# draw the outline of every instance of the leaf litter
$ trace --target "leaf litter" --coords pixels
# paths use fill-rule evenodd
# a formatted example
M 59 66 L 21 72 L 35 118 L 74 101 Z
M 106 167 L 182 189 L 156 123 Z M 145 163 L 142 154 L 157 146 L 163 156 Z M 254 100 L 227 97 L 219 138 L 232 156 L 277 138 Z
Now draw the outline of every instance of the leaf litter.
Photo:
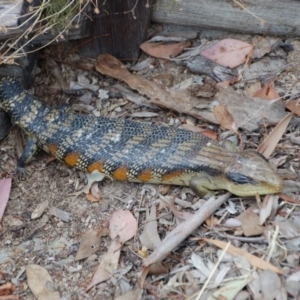
M 18 182 L 18 188 L 13 188 L 3 219 L 4 232 L 0 252 L 0 262 L 6 274 L 14 274 L 16 279 L 20 260 L 13 260 L 24 254 L 34 262 L 48 268 L 52 279 L 59 287 L 60 296 L 70 296 L 79 299 L 88 296 L 95 298 L 100 295 L 122 299 L 143 298 L 150 294 L 158 298 L 169 298 L 175 294 L 180 300 L 195 296 L 202 299 L 224 298 L 229 299 L 239 295 L 251 295 L 255 298 L 267 298 L 268 282 L 275 282 L 278 297 L 297 295 L 299 251 L 299 224 L 292 222 L 299 211 L 295 205 L 299 200 L 299 186 L 295 183 L 293 193 L 265 198 L 258 206 L 252 206 L 256 199 L 240 199 L 229 195 L 220 199 L 200 200 L 191 191 L 177 196 L 175 202 L 156 210 L 159 200 L 156 193 L 149 190 L 141 197 L 138 191 L 142 186 L 121 184 L 106 180 L 89 191 L 99 203 L 89 202 L 79 196 L 71 201 L 67 194 L 83 187 L 83 174 L 69 170 L 58 163 L 50 163 L 44 171 L 39 158 L 29 166 L 34 171 L 32 181 Z M 230 63 L 240 64 L 238 77 L 236 69 L 224 76 L 230 69 L 208 61 L 199 56 L 200 48 L 195 56 L 180 64 L 178 56 L 175 62 L 167 62 L 165 57 L 173 57 L 174 53 L 163 54 L 164 60 L 150 59 L 132 73 L 122 64 L 107 55 L 96 66 L 106 74 L 128 84 L 120 89 L 114 89 L 115 81 L 108 77 L 101 79 L 87 73 L 81 73 L 65 82 L 72 82 L 74 88 L 81 90 L 90 90 L 87 103 L 82 102 L 76 109 L 97 115 L 108 114 L 112 117 L 143 118 L 146 122 L 169 123 L 174 120 L 173 126 L 184 125 L 196 131 L 209 131 L 215 139 L 222 129 L 218 124 L 227 129 L 241 132 L 245 147 L 254 149 L 261 145 L 259 149 L 269 156 L 282 173 L 293 175 L 294 184 L 299 178 L 299 153 L 289 133 L 300 131 L 296 121 L 297 95 L 290 96 L 287 81 L 296 85 L 284 58 L 270 57 L 270 39 L 258 37 L 258 41 L 239 41 L 247 44 L 248 53 L 243 53 L 242 48 L 221 48 L 229 58 Z M 8 150 L 14 148 L 13 132 L 5 142 L 0 159 L 5 161 L 2 172 L 12 174 L 15 164 L 15 159 Z M 146 240 L 151 240 L 153 235 L 158 236 L 163 242 L 155 242 L 152 248 L 145 247 L 143 258 L 139 256 L 145 242 L 141 242 L 140 235 L 146 231 Z M 264 87 L 253 97 L 253 92 L 244 97 L 243 93 L 250 77 L 252 85 Z M 110 237 L 102 236 L 99 226 L 102 220 L 111 220 Z M 221 256 L 216 247 L 207 243 L 203 236 L 213 239 L 215 244 L 224 249 Z M 23 292 L 28 282 L 21 275 L 17 289 Z M 223 107 L 222 118 L 218 120 L 213 111 L 218 106 Z M 226 82 L 227 88 L 215 90 L 216 82 Z M 233 205 L 228 209 L 222 205 L 230 196 Z M 165 188 L 164 197 L 174 199 L 170 194 L 174 189 Z M 187 218 L 180 225 L 172 214 Z M 212 77 L 211 87 L 202 85 L 207 81 L 208 75 Z M 265 49 L 254 52 L 260 42 L 265 44 Z M 293 199 L 294 203 L 282 202 L 284 197 Z M 254 56 L 258 59 L 251 64 L 252 45 Z M 43 78 L 43 87 L 49 83 L 49 78 Z M 288 115 L 285 106 L 296 114 Z M 201 71 L 203 63 L 207 63 L 205 72 Z M 194 76 L 202 77 L 194 81 L 188 79 Z M 49 181 L 54 190 L 53 195 L 49 190 Z M 86 232 L 87 238 L 81 237 L 79 232 Z M 173 72 L 171 80 L 164 75 Z M 288 277 L 282 277 L 282 266 Z M 250 207 L 252 212 L 241 217 Z M 213 222 L 208 222 L 210 215 L 214 215 Z M 44 243 L 41 238 L 44 234 L 47 238 Z M 139 288 L 137 283 L 143 274 Z M 30 219 L 33 211 L 35 218 Z M 228 239 L 234 244 L 229 246 Z M 44 176 L 37 176 L 42 171 Z M 251 232 L 252 228 L 260 230 Z M 157 104 L 161 109 L 154 108 Z

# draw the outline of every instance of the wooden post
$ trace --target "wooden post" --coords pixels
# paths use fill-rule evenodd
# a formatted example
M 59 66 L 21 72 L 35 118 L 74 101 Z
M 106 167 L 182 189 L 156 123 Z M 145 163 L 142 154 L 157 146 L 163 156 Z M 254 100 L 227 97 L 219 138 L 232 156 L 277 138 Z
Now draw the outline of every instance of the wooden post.
M 93 19 L 90 25 L 91 35 L 83 41 L 83 45 L 80 50 L 81 54 L 86 57 L 96 58 L 100 54 L 109 53 L 124 61 L 134 61 L 138 58 L 139 52 L 139 45 L 145 40 L 148 27 L 150 20 L 152 7 L 155 0 L 109 0 L 104 2 L 104 4 L 99 4 L 99 14 L 95 13 L 91 14 Z

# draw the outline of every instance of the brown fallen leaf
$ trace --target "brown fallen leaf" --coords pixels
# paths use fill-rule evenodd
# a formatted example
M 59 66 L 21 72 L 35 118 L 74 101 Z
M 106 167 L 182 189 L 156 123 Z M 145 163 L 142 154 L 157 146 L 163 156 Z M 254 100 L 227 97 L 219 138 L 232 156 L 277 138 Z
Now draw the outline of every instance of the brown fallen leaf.
M 253 52 L 252 59 L 255 59 L 263 57 L 263 56 L 271 51 L 272 47 L 269 40 L 263 37 L 259 36 L 254 36 L 252 40 L 252 42 L 254 46 Z
M 104 227 L 97 230 L 94 230 L 86 232 L 81 236 L 80 245 L 78 250 L 76 254 L 75 261 L 83 259 L 88 257 L 100 249 L 102 236 L 107 236 L 109 233 L 109 229 Z
M 20 298 L 14 298 L 12 297 L 17 297 L 17 295 L 10 295 L 15 291 L 16 287 L 11 282 L 7 282 L 7 283 L 0 285 L 0 299 L 18 299 Z M 3 295 L 3 298 L 2 297 Z
M 146 223 L 143 229 L 143 231 L 140 235 L 139 238 L 142 245 L 147 247 L 147 249 L 151 249 L 152 250 L 159 246 L 161 243 L 157 228 L 156 211 L 156 207 L 152 206 L 149 213 L 148 209 L 146 209 L 146 219 L 145 221 Z
M 119 209 L 118 211 L 114 212 L 111 218 L 109 226 L 110 232 L 110 236 L 113 240 L 114 239 L 119 236 L 121 243 L 124 243 L 130 239 L 136 234 L 138 227 L 137 221 L 134 217 L 130 211 L 126 210 Z
M 60 298 L 59 292 L 55 291 L 55 286 L 52 279 L 47 270 L 38 265 L 32 264 L 28 265 L 27 264 L 26 270 L 27 282 L 30 289 L 34 295 L 37 299 L 38 300 L 59 300 Z
M 168 265 L 166 263 L 158 262 L 149 266 L 149 269 L 148 274 L 150 275 L 165 274 L 169 273 L 170 269 Z
M 210 138 L 215 141 L 219 140 L 218 139 L 218 134 L 215 132 L 209 129 L 204 129 L 206 130 L 201 131 L 202 134 Z
M 277 274 L 276 274 L 270 270 L 265 270 L 259 274 L 260 278 L 261 286 L 261 298 L 264 299 L 288 299 L 288 296 L 286 290 L 282 284 L 282 281 Z
M 17 295 L 0 295 L 0 300 L 20 300 L 20 297 Z
M 281 120 L 273 130 L 267 137 L 260 145 L 257 150 L 258 152 L 262 154 L 267 158 L 269 158 L 276 147 L 278 143 L 285 131 L 289 123 L 293 116 L 293 113 L 289 113 Z
M 300 116 L 300 100 L 298 99 L 296 100 L 288 101 L 286 104 L 286 108 L 288 109 L 297 115 Z
M 156 262 L 146 267 L 143 267 L 139 280 L 139 287 L 142 288 L 143 288 L 145 280 L 147 276 L 147 275 L 160 274 L 165 274 L 169 273 L 170 269 L 167 264 L 159 262 Z
M 282 193 L 279 193 L 278 196 L 285 201 L 292 204 L 296 206 L 300 206 L 300 202 L 295 200 L 287 195 Z
M 223 127 L 227 129 L 232 131 L 239 136 L 240 142 L 240 150 L 242 150 L 244 146 L 243 147 L 243 142 L 242 135 L 238 132 L 235 121 L 232 115 L 227 109 L 225 106 L 221 105 L 217 105 L 213 107 L 213 112 L 216 119 L 220 124 Z
M 253 95 L 253 97 L 257 97 L 261 99 L 268 100 L 279 100 L 281 97 L 278 95 L 273 86 L 273 81 L 271 82 L 255 92 Z
M 34 210 L 31 215 L 31 219 L 36 219 L 40 217 L 44 212 L 47 207 L 48 207 L 49 203 L 49 202 L 50 201 L 46 200 L 42 202 L 38 204 L 38 205 Z
M 233 39 L 223 39 L 210 47 L 201 51 L 200 50 L 200 54 L 222 65 L 227 67 L 234 68 L 245 62 L 249 54 L 253 49 L 253 45 L 247 43 L 239 40 Z
M 122 244 L 119 240 L 118 238 L 113 240 L 108 250 L 105 254 L 101 256 L 101 260 L 100 264 L 97 268 L 89 285 L 87 288 L 87 290 L 91 289 L 94 286 L 109 279 L 113 276 L 114 271 L 118 270 L 117 269 L 119 259 L 120 255 L 120 250 L 122 246 Z
M 218 226 L 219 222 L 219 219 L 213 216 L 208 217 L 205 221 L 206 225 L 210 228 L 210 227 L 214 227 Z
M 278 202 L 279 196 L 277 195 L 266 195 L 264 198 L 260 211 L 259 218 L 260 216 L 260 225 L 263 225 L 267 219 L 268 218 L 271 216 L 272 210 L 274 211 L 274 207 L 277 207 L 276 203 Z
M 226 81 L 218 82 L 216 85 L 216 89 L 219 90 L 226 88 L 236 81 L 235 77 L 234 79 L 231 79 Z
M 183 42 L 182 42 L 171 44 L 153 43 L 149 42 L 145 42 L 140 45 L 140 48 L 147 54 L 157 58 L 166 58 L 164 59 L 174 58 L 186 48 L 190 47 L 191 43 L 190 41 L 185 41 Z
M 232 115 L 227 109 L 225 106 L 221 105 L 216 105 L 215 107 L 214 105 L 213 111 L 216 119 L 220 124 L 220 125 L 226 129 L 231 130 L 234 132 L 237 132 L 235 121 Z
M 91 282 L 87 288 L 87 290 L 98 284 L 111 278 L 114 272 L 117 268 L 122 246 L 126 242 L 130 239 L 136 234 L 137 230 L 137 221 L 131 213 L 132 212 L 119 209 L 118 211 L 114 212 L 111 218 L 109 226 L 110 231 L 110 235 L 112 242 L 107 252 L 101 258 L 101 262 L 93 276 Z
M 243 234 L 247 237 L 260 235 L 262 234 L 264 230 L 264 226 L 261 226 L 259 216 L 254 212 L 252 207 L 250 207 L 236 218 L 236 219 L 241 221 L 242 222 L 241 226 L 243 231 Z
M 230 245 L 227 250 L 228 253 L 235 256 L 241 256 L 246 258 L 253 267 L 263 270 L 268 270 L 268 269 L 278 274 L 283 274 L 282 270 L 276 267 L 270 263 L 258 257 L 251 254 L 240 248 L 235 247 L 231 245 Z M 219 240 L 205 239 L 206 242 L 214 245 L 220 248 L 221 249 L 225 249 L 229 243 Z

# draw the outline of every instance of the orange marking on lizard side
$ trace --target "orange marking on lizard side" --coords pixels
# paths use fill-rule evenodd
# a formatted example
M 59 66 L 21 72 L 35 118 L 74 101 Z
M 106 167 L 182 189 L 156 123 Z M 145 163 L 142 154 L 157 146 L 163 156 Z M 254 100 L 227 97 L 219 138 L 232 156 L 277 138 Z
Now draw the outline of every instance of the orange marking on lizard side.
M 101 161 L 97 161 L 91 164 L 87 167 L 88 172 L 91 173 L 96 170 L 100 172 L 101 173 L 103 173 L 103 163 Z
M 164 181 L 172 181 L 172 179 L 176 178 L 185 173 L 185 171 L 183 170 L 177 170 L 169 173 L 165 173 L 167 174 L 162 175 L 161 180 Z
M 64 158 L 65 163 L 70 166 L 73 167 L 76 165 L 80 157 L 80 153 L 76 152 L 72 152 L 72 153 L 67 154 Z
M 56 152 L 58 148 L 58 145 L 56 144 L 50 144 L 46 145 L 48 146 L 50 154 L 52 155 L 50 156 L 55 156 Z
M 147 169 L 145 170 L 137 176 L 138 179 L 144 182 L 147 182 L 151 180 L 152 178 L 152 171 L 151 169 Z
M 122 166 L 120 167 L 113 172 L 112 175 L 116 180 L 122 181 L 126 181 L 127 179 L 127 175 L 128 167 L 126 166 Z

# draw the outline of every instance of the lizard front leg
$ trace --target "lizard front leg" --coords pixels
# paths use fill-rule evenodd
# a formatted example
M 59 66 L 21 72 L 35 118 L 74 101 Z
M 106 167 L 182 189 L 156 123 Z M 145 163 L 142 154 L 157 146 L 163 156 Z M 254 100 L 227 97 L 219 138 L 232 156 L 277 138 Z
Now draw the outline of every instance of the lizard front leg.
M 209 175 L 205 174 L 199 174 L 191 179 L 189 183 L 189 185 L 193 192 L 197 195 L 201 197 L 202 197 L 208 194 L 215 192 L 216 188 L 216 186 L 212 181 Z
M 28 162 L 29 162 L 36 151 L 37 149 L 37 144 L 35 140 L 34 139 L 30 139 L 26 142 L 24 150 L 22 154 L 18 160 L 17 165 L 17 170 L 20 175 L 25 176 L 27 173 L 26 168 L 25 168 Z

